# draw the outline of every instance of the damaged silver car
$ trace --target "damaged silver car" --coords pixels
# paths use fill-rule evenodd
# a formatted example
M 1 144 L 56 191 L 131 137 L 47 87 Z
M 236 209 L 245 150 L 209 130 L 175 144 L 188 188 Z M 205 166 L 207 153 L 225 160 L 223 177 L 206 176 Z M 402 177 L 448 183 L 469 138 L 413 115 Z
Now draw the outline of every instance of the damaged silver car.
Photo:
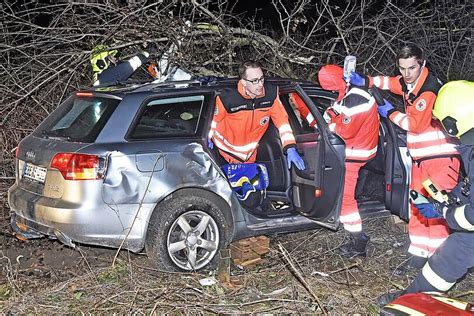
M 257 161 L 266 165 L 271 183 L 256 205 L 243 204 L 237 197 L 221 169 L 222 163 L 217 152 L 206 145 L 216 97 L 222 89 L 236 86 L 237 80 L 224 79 L 205 84 L 198 81 L 137 84 L 128 84 L 112 87 L 100 87 L 74 93 L 18 145 L 16 156 L 16 182 L 7 192 L 14 232 L 26 238 L 54 237 L 68 245 L 85 244 L 127 249 L 133 252 L 145 251 L 160 270 L 191 271 L 212 267 L 216 263 L 218 251 L 234 240 L 257 235 L 294 232 L 322 227 L 338 229 L 344 177 L 344 142 L 329 130 L 322 116 L 323 110 L 334 102 L 335 94 L 321 89 L 313 83 L 287 79 L 269 79 L 279 87 L 280 97 L 287 111 L 297 142 L 297 149 L 307 165 L 306 170 L 288 169 L 276 128 L 272 124 L 260 142 Z M 363 216 L 371 216 L 389 211 L 406 219 L 408 210 L 408 177 L 405 134 L 388 121 L 382 120 L 380 128 L 380 142 L 377 156 L 361 170 L 356 196 Z M 289 93 L 297 93 L 305 103 L 317 122 L 316 126 L 309 126 L 290 102 Z

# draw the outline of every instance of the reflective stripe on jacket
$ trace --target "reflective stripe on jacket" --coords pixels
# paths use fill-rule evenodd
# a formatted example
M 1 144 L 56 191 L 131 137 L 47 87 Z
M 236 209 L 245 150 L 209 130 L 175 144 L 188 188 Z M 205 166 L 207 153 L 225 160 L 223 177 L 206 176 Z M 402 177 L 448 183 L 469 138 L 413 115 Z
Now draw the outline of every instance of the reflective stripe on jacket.
M 460 181 L 457 187 L 453 191 L 457 197 L 465 205 L 459 206 L 452 206 L 446 211 L 445 209 L 445 217 L 451 229 L 455 231 L 464 231 L 474 233 L 474 146 L 468 145 L 460 145 L 459 150 L 463 163 L 465 174 L 469 181 Z M 469 185 L 465 184 L 469 182 Z
M 209 136 L 219 149 L 221 154 L 227 161 L 232 163 L 243 162 L 253 162 L 259 141 L 269 126 L 270 118 L 278 129 L 280 138 L 285 151 L 290 147 L 295 147 L 295 139 L 289 123 L 287 114 L 278 96 L 278 87 L 267 83 L 264 84 L 264 94 L 254 99 L 248 97 L 245 93 L 243 85 L 239 81 L 237 90 L 232 88 L 226 89 L 216 98 L 216 106 Z
M 414 86 L 410 91 L 401 76 L 393 77 L 380 76 L 376 77 L 369 77 L 369 87 L 374 85 L 382 89 L 390 90 L 393 93 L 404 96 L 405 109 L 405 113 L 396 110 L 389 112 L 389 119 L 398 126 L 407 131 L 407 146 L 410 154 L 414 161 L 425 158 L 431 158 L 454 155 L 458 154 L 456 148 L 457 143 L 455 139 L 446 136 L 440 123 L 432 118 L 432 112 L 436 97 L 441 85 L 437 78 L 429 73 L 428 69 L 424 67 L 421 72 L 420 76 Z
M 139 54 L 133 57 L 128 60 L 120 62 L 116 65 L 110 65 L 109 67 L 98 73 L 93 74 L 93 85 L 96 86 L 106 84 L 111 84 L 119 82 L 124 81 L 131 77 L 136 70 L 144 63 L 147 61 L 147 57 L 143 54 Z
M 331 119 L 329 123 L 329 128 L 343 139 L 346 144 L 346 160 L 351 161 L 367 161 L 375 156 L 377 151 L 378 138 L 379 134 L 379 118 L 377 110 L 377 105 L 373 97 L 366 91 L 360 88 L 352 87 L 341 101 L 335 103 L 330 109 L 337 111 L 338 115 L 330 115 Z
M 310 111 L 305 103 L 301 98 L 296 92 L 292 92 L 291 94 L 290 92 L 290 99 L 294 104 L 302 119 L 303 119 L 307 122 L 310 127 L 314 127 L 317 123 L 316 120 Z

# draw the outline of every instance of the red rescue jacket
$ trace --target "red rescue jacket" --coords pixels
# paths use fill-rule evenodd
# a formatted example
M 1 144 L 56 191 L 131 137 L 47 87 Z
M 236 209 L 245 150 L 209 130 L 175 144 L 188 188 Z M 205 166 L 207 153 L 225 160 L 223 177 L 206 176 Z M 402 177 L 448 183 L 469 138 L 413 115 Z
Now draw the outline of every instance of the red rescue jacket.
M 351 87 L 342 100 L 334 103 L 332 107 L 328 108 L 326 112 L 330 116 L 329 129 L 339 135 L 346 142 L 346 161 L 367 161 L 376 156 L 379 133 L 379 118 L 377 109 L 377 105 L 373 97 L 366 91 L 360 88 L 355 87 Z M 334 115 L 335 111 L 339 115 Z
M 307 106 L 298 94 L 294 92 L 290 93 L 290 98 L 299 112 L 302 118 L 307 122 L 310 127 L 314 127 L 317 123 L 316 120 L 310 111 Z

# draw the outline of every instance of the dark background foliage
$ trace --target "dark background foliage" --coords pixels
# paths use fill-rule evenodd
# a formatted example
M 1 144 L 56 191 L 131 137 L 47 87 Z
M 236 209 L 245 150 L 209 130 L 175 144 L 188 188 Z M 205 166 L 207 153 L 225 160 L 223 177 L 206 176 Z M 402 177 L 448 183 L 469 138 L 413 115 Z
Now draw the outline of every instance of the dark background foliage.
M 395 55 L 398 48 L 405 43 L 416 43 L 424 49 L 430 67 L 443 81 L 473 78 L 471 59 L 471 21 L 472 3 L 468 1 L 364 1 L 344 0 L 300 1 L 276 0 L 265 2 L 244 0 L 236 1 L 221 0 L 215 1 L 174 1 L 41 1 L 8 1 L 0 5 L 0 27 L 3 35 L 0 44 L 0 71 L 2 79 L 0 90 L 0 141 L 2 145 L 0 178 L 12 179 L 14 150 L 18 142 L 36 126 L 71 92 L 91 85 L 91 69 L 89 61 L 91 51 L 98 43 L 120 50 L 122 57 L 130 56 L 145 47 L 156 46 L 160 56 L 174 43 L 179 48 L 171 57 L 172 61 L 196 75 L 234 76 L 239 62 L 248 58 L 257 59 L 263 63 L 269 75 L 315 80 L 318 68 L 327 63 L 342 64 L 346 54 L 356 55 L 358 59 L 358 71 L 373 74 L 396 74 Z

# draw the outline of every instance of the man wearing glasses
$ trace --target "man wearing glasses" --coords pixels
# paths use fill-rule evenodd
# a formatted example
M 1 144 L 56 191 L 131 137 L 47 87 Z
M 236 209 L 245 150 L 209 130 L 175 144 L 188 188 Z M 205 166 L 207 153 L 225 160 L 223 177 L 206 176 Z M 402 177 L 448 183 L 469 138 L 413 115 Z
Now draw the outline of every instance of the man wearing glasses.
M 225 89 L 216 99 L 216 107 L 209 134 L 209 147 L 216 145 L 222 157 L 229 163 L 253 163 L 256 159 L 259 141 L 266 131 L 271 120 L 278 129 L 284 152 L 287 154 L 288 169 L 293 164 L 300 170 L 305 169 L 304 161 L 299 155 L 296 149 L 295 138 L 289 123 L 287 114 L 279 98 L 277 86 L 266 83 L 260 63 L 253 61 L 246 61 L 239 66 L 239 81 L 236 89 L 232 88 Z

